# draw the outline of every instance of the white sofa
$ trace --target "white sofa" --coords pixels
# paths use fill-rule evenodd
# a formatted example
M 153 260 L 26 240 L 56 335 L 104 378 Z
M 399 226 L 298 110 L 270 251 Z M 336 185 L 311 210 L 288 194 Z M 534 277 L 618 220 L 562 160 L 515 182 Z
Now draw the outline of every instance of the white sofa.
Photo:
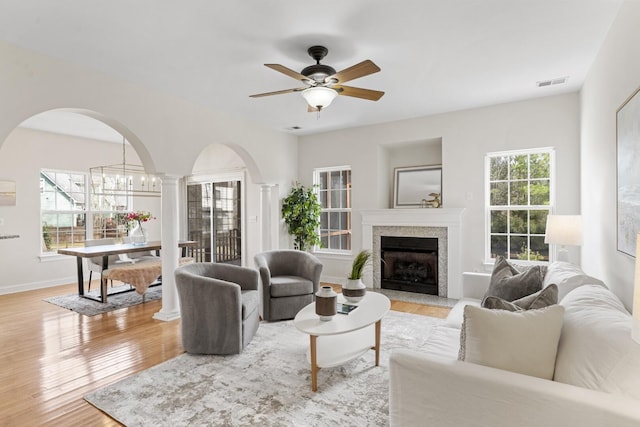
M 390 390 L 389 409 L 391 426 L 536 426 L 624 427 L 640 426 L 640 345 L 631 340 L 631 317 L 622 304 L 599 280 L 591 278 L 567 263 L 554 263 L 549 268 L 543 284 L 558 283 L 560 303 L 565 309 L 555 368 L 554 381 L 529 376 L 457 360 L 463 309 L 466 304 L 478 305 L 489 284 L 490 274 L 464 273 L 463 298 L 456 305 L 444 323 L 437 326 L 430 335 L 427 348 L 422 351 L 396 350 L 390 356 Z

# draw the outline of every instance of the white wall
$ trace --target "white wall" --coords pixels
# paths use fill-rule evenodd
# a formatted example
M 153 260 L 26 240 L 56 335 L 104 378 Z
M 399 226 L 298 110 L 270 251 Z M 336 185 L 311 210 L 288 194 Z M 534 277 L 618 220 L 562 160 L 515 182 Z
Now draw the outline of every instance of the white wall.
M 587 273 L 603 280 L 623 301 L 629 310 L 632 305 L 634 258 L 617 251 L 616 220 L 617 191 L 616 184 L 616 111 L 623 103 L 640 85 L 640 56 L 637 51 L 640 44 L 640 1 L 625 1 L 587 77 L 581 93 L 581 114 L 582 210 L 585 234 L 582 250 L 582 266 Z
M 0 294 L 50 285 L 76 282 L 76 258 L 65 256 L 46 256 L 41 261 L 40 192 L 40 170 L 44 168 L 65 171 L 88 172 L 90 167 L 122 163 L 122 145 L 21 128 L 17 128 L 8 137 L 0 150 L 0 179 L 12 180 L 16 182 L 16 206 L 0 206 L 0 218 L 4 218 L 4 225 L 0 227 L 0 233 L 9 234 L 17 234 L 21 238 L 0 240 Z M 135 209 L 151 211 L 155 215 L 160 215 L 160 198 L 137 199 Z M 151 240 L 160 239 L 160 219 L 144 224 Z M 139 159 L 133 150 L 127 150 L 126 158 L 128 163 L 139 164 Z
M 484 262 L 484 157 L 487 152 L 553 146 L 556 150 L 557 172 L 557 213 L 580 213 L 579 108 L 578 94 L 574 93 L 445 114 L 309 136 L 300 138 L 299 155 L 300 181 L 307 185 L 311 184 L 313 168 L 341 165 L 352 165 L 353 202 L 352 251 L 356 252 L 361 249 L 361 221 L 359 210 L 388 208 L 390 172 L 388 149 L 407 142 L 442 140 L 443 190 L 444 207 L 464 207 L 462 233 L 464 242 L 461 263 L 463 271 L 484 270 Z M 321 256 L 325 263 L 323 277 L 345 277 L 351 257 Z M 414 161 L 406 166 L 416 166 Z

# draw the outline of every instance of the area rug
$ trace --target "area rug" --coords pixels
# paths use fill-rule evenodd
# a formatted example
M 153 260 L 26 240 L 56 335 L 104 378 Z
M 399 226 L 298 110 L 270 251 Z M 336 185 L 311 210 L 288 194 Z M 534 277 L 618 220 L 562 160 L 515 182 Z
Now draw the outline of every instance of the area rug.
M 43 300 L 86 316 L 92 316 L 124 308 L 151 301 L 160 299 L 162 295 L 161 286 L 150 288 L 145 292 L 144 301 L 143 296 L 134 291 L 113 295 L 108 295 L 106 304 L 81 297 L 77 294 L 52 297 Z M 130 288 L 126 285 L 119 287 L 109 288 L 109 293 L 116 292 Z M 97 297 L 97 293 L 90 294 Z
M 384 426 L 388 424 L 388 357 L 391 350 L 398 348 L 426 348 L 425 342 L 435 325 L 444 321 L 434 318 L 390 311 L 382 321 L 382 341 L 380 366 L 374 367 L 374 352 L 370 351 L 359 358 L 340 367 L 321 369 L 318 374 L 318 392 L 311 392 L 310 368 L 306 355 L 309 345 L 309 336 L 294 329 L 293 321 L 262 323 L 252 341 L 241 355 L 229 356 L 203 356 L 184 354 L 133 376 L 84 396 L 85 400 L 126 426 Z

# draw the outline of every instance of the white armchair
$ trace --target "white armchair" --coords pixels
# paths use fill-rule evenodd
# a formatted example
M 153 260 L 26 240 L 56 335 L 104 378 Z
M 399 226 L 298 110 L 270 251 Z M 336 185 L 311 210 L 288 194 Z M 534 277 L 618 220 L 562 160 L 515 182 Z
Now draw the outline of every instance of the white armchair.
M 96 257 L 87 258 L 87 267 L 89 271 L 89 282 L 88 289 L 90 290 L 91 286 L 92 274 L 94 271 L 100 275 L 101 284 L 103 279 L 102 274 L 104 269 L 103 266 L 103 257 L 98 256 Z M 85 240 L 85 247 L 108 245 L 112 245 L 115 244 L 115 239 L 111 238 L 105 238 L 103 239 L 99 239 Z M 108 264 L 111 265 L 119 263 L 127 262 L 131 263 L 131 260 L 121 260 L 118 255 L 112 255 L 108 257 Z M 110 282 L 113 286 L 113 281 Z

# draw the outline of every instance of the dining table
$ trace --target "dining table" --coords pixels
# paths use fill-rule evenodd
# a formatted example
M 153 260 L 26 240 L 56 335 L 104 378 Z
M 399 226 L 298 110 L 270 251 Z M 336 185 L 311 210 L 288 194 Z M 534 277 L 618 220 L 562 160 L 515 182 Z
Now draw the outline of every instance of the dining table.
M 150 241 L 143 244 L 124 243 L 118 244 L 102 245 L 98 246 L 63 248 L 58 249 L 58 253 L 64 255 L 75 256 L 77 263 L 78 293 L 79 296 L 100 302 L 106 303 L 108 294 L 106 287 L 106 281 L 102 276 L 101 279 L 100 293 L 97 297 L 84 292 L 84 273 L 83 258 L 102 257 L 102 263 L 103 271 L 109 271 L 109 257 L 113 255 L 121 255 L 139 252 L 145 252 L 154 251 L 158 256 L 161 249 L 161 241 Z M 197 246 L 197 241 L 178 241 L 178 247 L 182 249 L 182 257 L 187 257 L 187 249 Z M 128 292 L 128 290 L 116 293 Z M 109 294 L 114 295 L 115 293 Z

